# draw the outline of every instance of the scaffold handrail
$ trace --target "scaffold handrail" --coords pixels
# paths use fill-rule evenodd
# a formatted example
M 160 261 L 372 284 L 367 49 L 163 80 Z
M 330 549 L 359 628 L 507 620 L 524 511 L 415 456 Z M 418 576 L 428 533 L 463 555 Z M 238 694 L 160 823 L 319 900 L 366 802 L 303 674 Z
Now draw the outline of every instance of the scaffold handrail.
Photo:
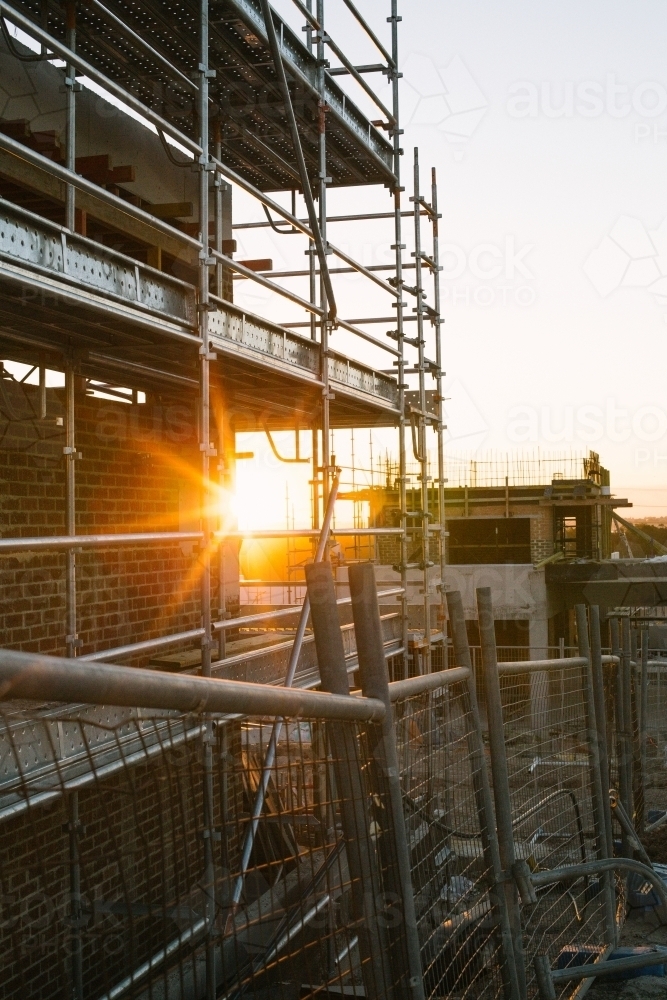
M 378 700 L 350 696 L 344 697 L 296 688 L 288 688 L 256 683 L 182 675 L 138 668 L 130 670 L 120 665 L 96 665 L 93 669 L 84 659 L 46 656 L 3 649 L 0 653 L 0 698 L 4 701 L 19 699 L 136 707 L 192 713 L 211 713 L 227 715 L 259 715 L 319 719 L 371 721 L 381 720 L 385 713 L 384 704 Z
M 586 657 L 564 657 L 562 658 L 552 658 L 541 660 L 534 660 L 503 662 L 497 664 L 498 672 L 504 674 L 517 674 L 538 671 L 560 670 L 570 667 L 584 667 L 588 661 Z M 618 664 L 619 658 L 615 656 L 607 655 L 602 657 L 602 664 Z
M 76 548 L 100 548 L 189 542 L 202 540 L 204 533 L 197 531 L 191 532 L 156 532 L 53 536 L 48 535 L 27 537 L 0 538 L 0 555 L 23 551 L 45 551 L 68 550 Z M 220 531 L 211 533 L 216 537 L 224 539 L 238 540 L 262 538 L 319 537 L 318 529 L 276 529 L 237 531 Z M 331 535 L 355 537 L 363 536 L 398 535 L 403 532 L 400 528 L 361 528 L 332 529 Z
M 107 203 L 123 213 L 139 220 L 157 231 L 176 239 L 198 253 L 201 246 L 200 242 L 144 210 L 114 194 L 103 187 L 85 179 L 84 177 L 35 151 L 0 131 L 0 148 L 26 161 L 100 201 Z

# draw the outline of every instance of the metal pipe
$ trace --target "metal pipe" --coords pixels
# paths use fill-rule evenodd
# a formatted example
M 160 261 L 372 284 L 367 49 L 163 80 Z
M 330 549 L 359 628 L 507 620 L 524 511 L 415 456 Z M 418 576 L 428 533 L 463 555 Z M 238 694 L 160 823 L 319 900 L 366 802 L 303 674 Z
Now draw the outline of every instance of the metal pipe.
M 631 821 L 615 793 L 611 792 L 609 797 L 613 813 L 627 837 L 632 850 L 637 852 L 642 863 L 646 864 L 649 868 L 653 868 L 653 865 L 645 850 Z
M 107 548 L 148 544 L 177 543 L 191 541 L 201 541 L 203 536 L 201 532 L 152 532 L 148 533 L 109 534 L 89 535 L 43 536 L 28 538 L 0 538 L 0 555 L 13 552 L 46 550 L 51 551 L 84 548 Z
M 601 651 L 600 611 L 598 606 L 592 605 L 590 610 L 591 658 L 595 707 L 596 725 L 598 737 L 600 765 L 600 774 L 604 809 L 606 844 L 606 857 L 613 857 L 613 836 L 608 795 L 610 785 L 608 748 L 606 722 L 606 709 L 604 688 L 603 659 Z
M 387 51 L 375 34 L 355 5 L 351 0 L 343 0 L 344 4 L 348 8 L 374 45 L 386 60 L 389 68 L 394 69 L 398 68 L 395 59 Z
M 454 667 L 426 675 L 420 675 L 388 683 L 391 702 L 401 701 L 418 696 L 427 692 L 447 687 L 459 681 L 467 680 L 471 674 L 467 667 Z
M 362 779 L 362 767 L 356 735 L 349 726 L 327 726 L 351 883 L 351 901 L 354 919 L 360 922 L 358 929 L 361 969 L 367 998 L 394 997 L 385 921 L 377 919 L 374 909 L 382 897 L 375 849 L 370 837 L 367 790 Z M 322 691 L 339 698 L 349 698 L 349 684 L 342 638 L 338 617 L 332 571 L 330 563 L 317 563 L 306 566 L 306 572 Z
M 648 628 L 643 628 L 641 634 L 641 667 L 640 690 L 640 710 L 639 729 L 640 751 L 640 768 L 642 785 L 645 790 L 647 774 L 647 734 L 648 712 L 648 651 L 649 635 Z M 637 819 L 637 825 L 640 833 L 643 833 L 646 820 L 645 793 L 642 797 L 644 807 Z
M 624 753 L 623 764 L 625 775 L 625 798 L 622 797 L 622 803 L 628 816 L 634 816 L 633 773 L 633 746 L 632 677 L 631 634 L 629 617 L 625 616 L 621 620 L 622 650 L 621 666 L 624 732 Z
M 77 54 L 72 52 L 67 46 L 3 0 L 0 0 L 0 15 L 6 18 L 45 46 L 79 71 L 80 75 L 87 76 L 134 110 L 158 129 L 169 135 L 198 157 L 202 152 L 201 147 L 169 122 L 140 101 L 130 92 L 126 90 L 112 79 L 106 76 Z M 55 167 L 54 161 L 47 161 Z
M 490 588 L 476 588 L 481 649 L 486 687 L 486 701 L 496 822 L 501 864 L 503 872 L 512 872 L 515 860 L 510 791 L 505 742 L 502 702 L 497 661 L 494 621 Z M 511 931 L 520 1000 L 526 999 L 526 976 L 521 919 L 517 889 L 514 882 L 506 882 L 504 888 Z
M 309 178 L 284 66 L 271 11 L 268 0 L 260 0 L 263 18 L 276 73 L 282 94 L 284 110 L 291 132 L 292 142 L 301 181 L 302 193 L 306 205 L 309 221 L 326 291 L 328 307 L 328 317 L 331 322 L 335 321 L 337 311 L 333 289 L 327 263 L 325 242 L 319 226 Z M 323 34 L 321 27 L 317 35 Z
M 75 172 L 76 152 L 76 93 L 80 86 L 76 81 L 76 75 L 75 66 L 68 60 L 66 65 L 65 80 L 66 108 L 66 125 L 65 164 L 68 171 Z M 71 54 L 76 51 L 76 4 L 73 0 L 69 0 L 65 5 L 65 18 L 66 26 L 65 39 L 66 45 Z M 69 183 L 66 188 L 66 210 L 65 214 L 66 226 L 71 232 L 75 232 L 75 188 Z M 63 269 L 67 269 L 66 261 L 63 261 Z
M 319 529 L 262 529 L 220 533 L 226 538 L 243 539 L 304 537 L 319 538 L 321 533 Z M 401 528 L 348 528 L 340 529 L 331 529 L 331 536 L 350 537 L 368 535 L 401 535 Z
M 580 667 L 585 666 L 585 659 L 582 657 L 566 657 L 541 660 L 516 661 L 500 662 L 497 664 L 498 672 L 503 675 L 527 673 L 538 671 L 560 670 L 565 668 Z
M 497 914 L 503 959 L 501 967 L 504 994 L 507 1000 L 519 1000 L 520 994 L 514 951 L 514 943 L 508 905 L 508 892 L 502 887 L 503 871 L 484 747 L 476 691 L 476 684 L 467 634 L 462 599 L 459 591 L 449 591 L 446 596 L 455 660 L 459 665 L 458 670 L 466 670 L 467 680 L 468 708 L 472 717 L 472 725 L 468 727 L 468 748 L 473 770 L 473 781 L 480 832 L 486 867 L 492 874 L 495 883 L 490 891 L 491 903 Z
M 391 0 L 391 13 L 389 18 L 392 43 L 391 66 L 392 106 L 395 123 L 390 132 L 393 149 L 393 170 L 396 181 L 392 192 L 394 203 L 394 255 L 396 288 L 399 293 L 396 300 L 396 338 L 398 350 L 398 361 L 397 370 L 399 401 L 398 433 L 399 441 L 399 511 L 401 532 L 399 553 L 400 582 L 404 592 L 402 603 L 402 644 L 405 651 L 403 655 L 403 677 L 408 678 L 408 609 L 407 586 L 407 484 L 405 394 L 405 355 L 403 281 L 403 266 L 402 217 L 412 215 L 401 211 L 401 196 L 402 190 L 400 177 L 402 149 L 401 144 L 399 85 L 400 75 L 397 68 L 399 60 L 398 45 L 398 0 Z
M 442 365 L 443 360 L 442 347 L 442 335 L 443 321 L 441 317 L 438 205 L 437 179 L 436 170 L 432 167 L 431 205 L 433 210 L 429 217 L 432 225 L 432 267 L 434 299 L 433 322 L 435 330 L 436 378 L 436 401 L 437 423 L 436 427 L 437 447 L 437 502 L 439 533 L 440 588 L 441 619 L 440 630 L 444 627 L 445 611 L 446 540 L 447 536 L 446 525 L 445 483 L 444 420 Z
M 65 513 L 67 534 L 71 539 L 76 533 L 75 476 L 75 463 L 77 456 L 75 437 L 75 374 L 71 359 L 67 359 L 65 375 L 65 445 L 63 449 L 65 468 Z M 67 549 L 65 590 L 66 604 L 66 626 L 65 643 L 68 657 L 75 657 L 77 648 L 82 644 L 77 633 L 76 557 L 73 545 L 69 545 Z
M 600 765 L 600 756 L 593 677 L 586 608 L 585 604 L 577 604 L 575 608 L 578 644 L 579 650 L 585 661 L 581 669 L 582 683 L 584 698 L 584 708 L 591 787 L 591 793 L 597 857 L 602 860 L 614 855 L 608 853 L 608 834 L 606 820 L 608 789 L 603 790 Z M 616 903 L 613 879 L 608 875 L 604 878 L 605 942 L 609 944 L 616 942 Z
M 609 871 L 624 870 L 642 875 L 654 887 L 662 901 L 662 905 L 667 908 L 667 888 L 662 880 L 651 867 L 633 859 L 625 858 L 612 858 L 614 859 L 601 860 L 531 873 L 531 880 L 536 888 L 553 884 L 583 879 Z
M 366 699 L 352 698 L 342 699 L 316 692 L 253 683 L 166 673 L 137 668 L 132 670 L 116 665 L 99 665 L 93 670 L 78 658 L 70 659 L 0 649 L 0 701 L 19 699 L 137 707 L 177 710 L 190 713 L 204 712 L 249 715 L 278 715 L 292 717 L 363 720 L 384 718 L 384 706 Z
M 349 566 L 349 580 L 361 689 L 364 696 L 378 699 L 385 704 L 386 713 L 381 727 L 373 727 L 368 734 L 371 757 L 375 765 L 377 786 L 384 790 L 386 820 L 391 816 L 391 828 L 378 842 L 386 875 L 386 889 L 400 901 L 401 914 L 388 930 L 394 966 L 394 981 L 403 996 L 423 1000 L 425 996 L 418 930 L 415 909 L 408 842 L 405 824 L 394 718 L 392 712 L 374 566 L 370 563 Z
M 418 445 L 416 457 L 420 465 L 421 495 L 421 509 L 422 575 L 424 628 L 423 673 L 430 673 L 431 653 L 430 601 L 429 592 L 430 539 L 430 526 L 428 484 L 428 457 L 426 443 L 426 391 L 425 384 L 424 295 L 421 264 L 422 260 L 421 241 L 420 192 L 420 177 L 418 148 L 414 147 L 413 192 L 414 215 L 415 263 L 415 285 L 417 328 L 419 413 L 417 417 L 418 435 Z
M 622 972 L 644 968 L 648 966 L 667 963 L 667 947 L 652 944 L 650 952 L 618 959 L 609 959 L 576 967 L 569 967 L 551 971 L 551 978 L 554 985 L 606 975 L 617 975 Z
M 78 791 L 72 791 L 69 796 L 69 819 L 66 825 L 69 844 L 71 945 L 72 989 L 74 1000 L 83 1000 L 83 961 L 81 931 L 82 923 L 81 872 L 78 839 L 82 829 L 79 817 L 79 806 Z
M 242 849 L 240 867 L 232 895 L 232 903 L 235 907 L 239 903 L 243 889 L 244 878 L 249 862 L 263 808 L 268 784 L 284 722 L 283 713 L 277 714 L 273 724 L 253 807 L 251 820 L 246 827 Z M 310 611 L 310 600 L 307 593 L 302 606 L 285 678 L 285 689 L 291 689 L 295 676 Z M 322 562 L 325 553 L 341 474 L 337 473 L 329 497 L 315 558 L 315 564 Z
M 208 330 L 210 279 L 210 265 L 215 263 L 209 252 L 210 182 L 209 152 L 209 0 L 199 0 L 199 79 L 198 108 L 201 154 L 198 165 L 199 179 L 199 240 L 203 246 L 199 256 L 199 280 L 198 315 L 201 346 L 199 352 L 199 447 L 201 458 L 201 525 L 203 537 L 200 553 L 201 567 L 200 579 L 202 634 L 200 641 L 202 678 L 210 678 L 212 653 L 211 558 L 212 534 L 211 512 L 215 502 L 210 476 L 210 460 L 216 453 L 211 441 L 210 398 L 210 362 L 215 358 L 210 349 Z M 214 859 L 214 833 L 213 748 L 215 737 L 211 717 L 205 717 L 202 741 L 202 792 L 204 843 L 204 887 L 206 927 L 205 954 L 206 1000 L 216 1000 L 215 946 L 216 882 Z

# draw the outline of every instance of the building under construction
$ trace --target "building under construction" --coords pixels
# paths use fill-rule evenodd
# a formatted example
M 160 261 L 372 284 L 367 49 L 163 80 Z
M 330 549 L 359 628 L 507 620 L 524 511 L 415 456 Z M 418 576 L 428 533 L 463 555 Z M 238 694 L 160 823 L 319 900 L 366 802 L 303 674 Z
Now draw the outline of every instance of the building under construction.
M 651 667 L 642 624 L 617 608 L 656 606 L 667 597 L 661 564 L 611 559 L 610 524 L 618 501 L 596 456 L 567 478 L 445 484 L 437 176 L 401 147 L 398 0 L 379 5 L 292 0 L 276 12 L 266 0 L 0 2 L 0 402 L 3 476 L 0 827 L 0 876 L 3 997 L 87 999 L 345 995 L 392 998 L 570 996 L 606 966 L 625 919 L 630 871 L 664 904 L 664 887 L 628 845 L 663 797 L 663 773 L 649 768 L 641 748 L 661 741 L 662 666 Z M 286 599 L 271 581 L 253 581 L 266 598 L 251 608 L 238 557 L 245 538 L 231 510 L 240 433 L 261 432 L 278 459 L 299 463 L 302 431 L 310 440 L 311 523 L 254 530 L 253 537 L 301 540 L 308 549 Z M 331 440 L 345 431 L 392 433 L 394 462 L 381 485 L 364 488 L 338 466 Z M 391 246 L 391 263 L 363 264 L 348 252 L 348 226 L 378 227 Z M 363 524 L 332 528 L 336 502 L 347 497 L 369 509 Z M 610 767 L 617 779 L 625 862 L 613 858 Z M 365 314 L 348 315 L 343 282 L 356 275 Z M 300 267 L 273 267 L 274 240 L 285 241 Z M 332 213 L 326 204 L 341 190 L 365 210 Z M 272 435 L 294 431 L 294 453 L 281 455 Z M 247 287 L 259 289 L 266 309 L 242 307 Z M 257 254 L 246 260 L 236 249 L 250 235 Z M 513 648 L 499 664 L 496 643 Z

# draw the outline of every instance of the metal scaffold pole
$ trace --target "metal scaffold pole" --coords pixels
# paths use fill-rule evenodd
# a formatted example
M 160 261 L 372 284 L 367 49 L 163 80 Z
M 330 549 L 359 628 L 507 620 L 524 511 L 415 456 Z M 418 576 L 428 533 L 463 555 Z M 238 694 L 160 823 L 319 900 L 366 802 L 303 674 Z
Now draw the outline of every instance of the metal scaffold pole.
M 66 138 L 65 165 L 69 171 L 75 172 L 76 166 L 76 93 L 80 86 L 76 81 L 76 70 L 74 65 L 67 62 L 65 76 L 66 108 Z M 65 7 L 66 23 L 66 45 L 74 53 L 76 49 L 76 3 L 68 2 Z M 75 231 L 75 188 L 69 183 L 66 187 L 66 228 L 73 232 Z
M 81 939 L 81 877 L 78 839 L 81 831 L 78 794 L 75 790 L 68 797 L 69 816 L 65 827 L 68 832 L 70 877 L 71 962 L 72 992 L 73 1000 L 83 1000 L 82 944 Z M 63 451 L 65 466 L 66 531 L 68 536 L 76 536 L 76 508 L 75 493 L 76 485 L 75 464 L 77 456 L 75 429 L 75 371 L 72 358 L 67 357 L 65 373 L 65 444 Z M 66 647 L 68 658 L 74 658 L 81 643 L 78 633 L 77 616 L 76 556 L 75 549 L 68 548 L 66 555 Z
M 411 407 L 411 420 L 413 452 L 420 468 L 421 518 L 421 561 L 423 596 L 423 616 L 424 644 L 422 665 L 424 673 L 429 673 L 431 665 L 431 641 L 429 585 L 430 549 L 430 528 L 428 458 L 426 434 L 425 342 L 424 323 L 425 310 L 422 271 L 421 226 L 421 204 L 418 147 L 414 148 L 414 192 L 413 196 L 415 240 L 415 279 L 414 294 L 416 299 L 417 339 L 418 408 Z
M 437 507 L 439 531 L 440 591 L 440 614 L 439 631 L 444 629 L 445 619 L 446 528 L 445 484 L 444 417 L 442 334 L 443 321 L 441 315 L 439 248 L 439 222 L 437 180 L 436 169 L 432 168 L 431 177 L 432 181 L 431 204 L 432 212 L 430 216 L 432 227 L 432 263 L 434 294 L 434 310 L 433 323 L 435 331 L 436 391 L 436 404 L 435 411 L 437 415 L 437 465 L 438 471 L 437 494 Z
M 199 216 L 201 248 L 199 254 L 199 330 L 201 342 L 199 349 L 199 413 L 201 465 L 201 524 L 202 532 L 201 561 L 201 607 L 203 634 L 201 640 L 201 672 L 204 677 L 211 676 L 212 621 L 211 596 L 212 493 L 210 479 L 210 458 L 216 454 L 211 444 L 210 413 L 210 362 L 215 356 L 211 354 L 208 336 L 208 323 L 210 266 L 216 263 L 209 250 L 209 178 L 210 174 L 208 82 L 212 74 L 209 68 L 209 19 L 208 0 L 201 0 L 200 17 L 199 106 L 200 145 L 202 150 L 199 160 Z M 215 960 L 215 872 L 213 846 L 220 833 L 215 830 L 213 792 L 213 743 L 215 739 L 212 720 L 207 717 L 203 727 L 203 790 L 204 884 L 206 931 L 206 999 L 214 1000 L 216 993 Z
M 329 338 L 332 327 L 329 317 L 330 304 L 326 281 L 326 269 L 321 260 L 320 266 L 321 350 L 321 379 L 322 383 L 321 410 L 321 434 L 322 504 L 325 509 L 328 502 L 331 475 L 330 406 L 329 368 L 328 364 Z M 325 63 L 324 0 L 317 0 L 316 16 L 320 26 L 316 31 L 318 108 L 318 144 L 319 218 L 320 236 L 325 255 L 327 251 L 327 182 L 326 119 L 327 106 L 325 99 Z
M 391 70 L 393 125 L 390 132 L 393 144 L 393 168 L 395 177 L 394 200 L 394 227 L 395 277 L 398 296 L 394 304 L 396 309 L 396 335 L 398 350 L 397 368 L 398 372 L 399 408 L 398 426 L 399 430 L 399 475 L 400 541 L 400 570 L 403 593 L 401 597 L 402 619 L 403 677 L 408 677 L 408 641 L 407 544 L 407 474 L 405 433 L 406 429 L 405 410 L 405 380 L 403 294 L 403 255 L 402 230 L 400 170 L 402 151 L 400 144 L 401 133 L 399 111 L 398 32 L 398 23 L 402 20 L 397 11 L 397 0 L 392 0 L 390 17 L 392 44 L 392 61 Z

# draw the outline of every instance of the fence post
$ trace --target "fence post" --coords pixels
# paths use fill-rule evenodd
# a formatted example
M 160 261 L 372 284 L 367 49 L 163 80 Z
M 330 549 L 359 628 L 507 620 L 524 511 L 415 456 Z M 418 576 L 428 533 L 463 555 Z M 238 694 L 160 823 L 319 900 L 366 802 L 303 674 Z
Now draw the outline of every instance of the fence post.
M 366 997 L 390 1000 L 393 996 L 392 974 L 386 929 L 378 916 L 382 916 L 381 887 L 374 846 L 370 833 L 369 803 L 362 776 L 362 766 L 357 739 L 349 725 L 327 724 L 327 733 L 331 751 L 352 888 L 352 904 L 355 916 L 360 922 L 358 933 L 361 964 Z M 349 684 L 332 571 L 329 562 L 319 562 L 305 566 L 307 587 L 322 691 L 349 696 Z
M 495 824 L 495 818 L 484 749 L 477 698 L 475 678 L 467 635 L 461 595 L 459 591 L 449 591 L 446 596 L 455 660 L 458 665 L 468 669 L 467 692 L 468 707 L 472 720 L 472 727 L 468 735 L 468 750 L 472 762 L 474 790 L 481 834 L 482 845 L 486 867 L 492 874 L 494 882 L 490 893 L 492 906 L 499 925 L 503 960 L 502 973 L 504 994 L 507 1000 L 519 1000 L 519 991 L 511 929 L 506 894 L 502 885 L 503 873 Z
M 521 918 L 517 888 L 512 877 L 515 858 L 508 773 L 503 724 L 503 714 L 497 660 L 494 622 L 490 588 L 476 588 L 481 651 L 485 677 L 487 711 L 496 820 L 500 858 L 503 873 L 506 901 L 512 937 L 514 958 L 520 999 L 526 998 L 526 975 Z
M 601 643 L 600 610 L 598 606 L 590 606 L 591 661 L 596 722 L 599 749 L 600 765 L 600 774 L 604 809 L 607 858 L 613 857 L 613 835 L 609 794 L 610 785 L 608 745 L 606 721 L 606 712 Z
M 615 671 L 615 683 L 614 714 L 616 730 L 616 755 L 618 791 L 622 805 L 627 806 L 628 799 L 627 782 L 627 771 L 625 765 L 626 753 L 625 738 L 624 697 L 623 672 L 623 655 L 620 638 L 619 621 L 617 617 L 610 617 L 610 626 L 612 654 L 619 658 Z M 626 834 L 623 830 L 621 834 L 623 856 L 630 857 Z
M 626 800 L 622 802 L 628 816 L 634 820 L 633 771 L 633 740 L 632 697 L 631 634 L 629 617 L 625 616 L 621 619 L 622 639 L 622 689 L 624 733 L 624 762 Z M 628 850 L 633 851 L 628 841 Z M 632 853 L 628 853 L 627 857 L 633 857 Z
M 577 604 L 575 608 L 579 654 L 587 660 L 586 665 L 581 668 L 583 684 L 585 717 L 592 797 L 593 817 L 596 833 L 596 853 L 599 860 L 604 860 L 608 857 L 607 848 L 607 833 L 605 800 L 603 794 L 600 766 L 600 752 L 596 713 L 591 656 L 588 633 L 588 624 L 585 604 Z M 606 873 L 603 877 L 605 900 L 605 943 L 614 944 L 616 939 L 615 902 L 613 875 Z M 608 804 L 609 797 L 607 789 L 606 799 Z
M 641 633 L 641 666 L 640 689 L 640 759 L 642 790 L 642 808 L 641 813 L 636 820 L 636 826 L 639 833 L 643 833 L 646 821 L 646 796 L 645 791 L 646 783 L 647 749 L 646 743 L 647 735 L 648 691 L 648 654 L 649 634 L 648 629 L 644 628 Z
M 401 901 L 402 919 L 399 925 L 388 930 L 388 936 L 395 965 L 394 982 L 403 984 L 403 996 L 424 1000 L 424 990 L 419 939 L 414 902 L 409 849 L 405 825 L 394 719 L 390 698 L 374 566 L 370 562 L 349 566 L 349 582 L 362 694 L 383 701 L 386 707 L 386 714 L 381 726 L 370 727 L 371 755 L 378 771 L 379 785 L 386 803 L 386 815 L 391 817 L 391 836 L 380 836 L 378 842 L 382 857 L 383 869 L 386 873 L 385 888 Z M 403 950 L 407 958 L 407 970 L 403 964 Z

